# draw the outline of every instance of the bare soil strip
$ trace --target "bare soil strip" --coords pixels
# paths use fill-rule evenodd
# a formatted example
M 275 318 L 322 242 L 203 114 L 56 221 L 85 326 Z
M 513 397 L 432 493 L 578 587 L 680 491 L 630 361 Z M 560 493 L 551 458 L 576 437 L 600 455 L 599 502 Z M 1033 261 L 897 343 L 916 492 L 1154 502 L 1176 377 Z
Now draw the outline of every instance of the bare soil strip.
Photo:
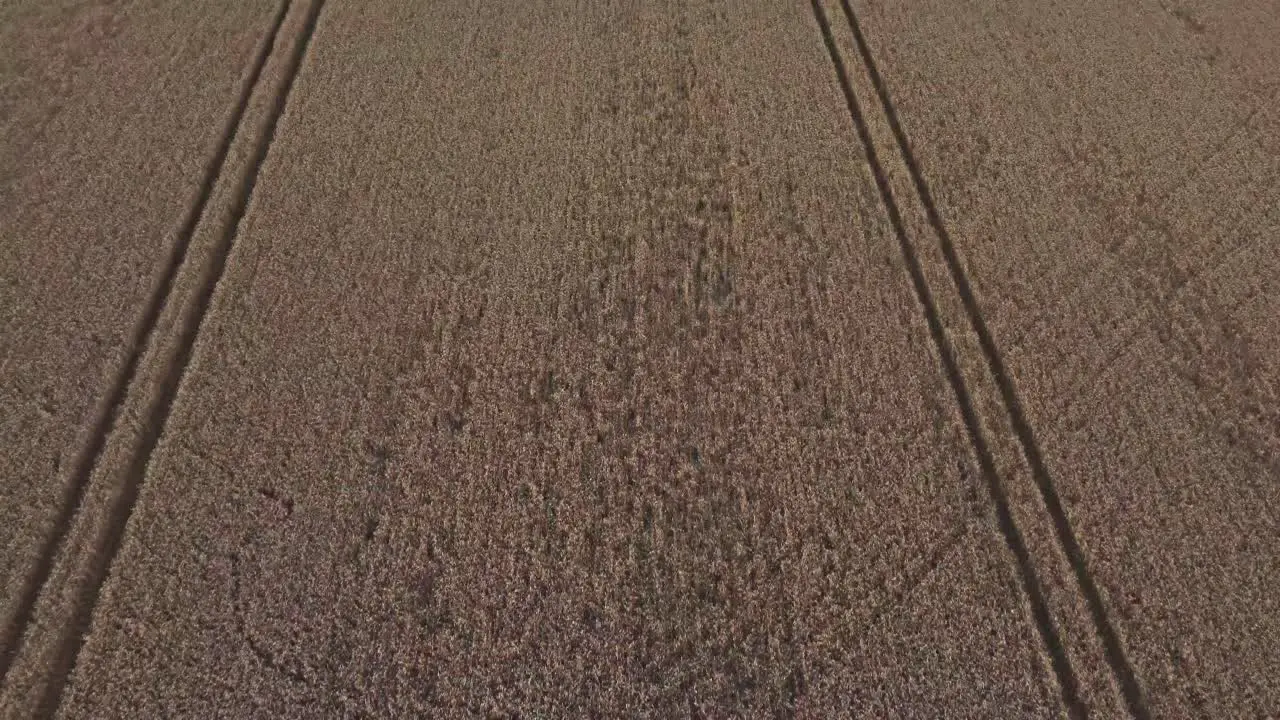
M 1115 630 L 1048 470 L 1033 431 L 1027 420 L 1012 379 L 984 319 L 971 285 L 936 206 L 928 184 L 920 170 L 891 98 L 870 50 L 849 0 L 839 0 L 844 16 L 853 35 L 860 57 L 871 77 L 878 99 L 886 114 L 900 153 L 945 257 L 953 280 L 1001 395 L 1002 400 L 1065 553 L 1088 605 L 1095 627 L 1103 642 L 1107 660 L 1120 686 L 1130 713 L 1140 720 L 1150 716 L 1140 683 Z M 881 183 L 886 202 L 893 202 L 886 183 Z M 833 44 L 829 44 L 834 60 L 836 51 Z M 862 124 L 859 120 L 860 134 L 866 135 Z M 814 1 L 815 12 L 821 12 L 819 5 Z M 824 33 L 830 32 L 824 21 Z
M 182 222 L 159 283 L 154 287 L 128 345 L 127 358 L 110 384 L 106 402 L 99 406 L 101 412 L 93 423 L 89 441 L 76 457 L 70 479 L 58 504 L 58 511 L 53 530 L 40 549 L 38 559 L 22 584 L 15 611 L 0 631 L 0 687 L 4 684 L 10 666 L 20 651 L 23 634 L 31 618 L 38 597 L 53 569 L 54 562 L 76 513 L 83 502 L 91 474 L 99 459 L 124 402 L 125 393 L 132 383 L 144 348 L 149 345 L 164 306 L 171 292 L 179 270 L 185 261 L 192 236 L 219 177 L 249 101 L 289 8 L 289 0 L 283 0 L 244 78 L 234 108 L 220 134 L 220 139 L 202 177 L 198 194 Z

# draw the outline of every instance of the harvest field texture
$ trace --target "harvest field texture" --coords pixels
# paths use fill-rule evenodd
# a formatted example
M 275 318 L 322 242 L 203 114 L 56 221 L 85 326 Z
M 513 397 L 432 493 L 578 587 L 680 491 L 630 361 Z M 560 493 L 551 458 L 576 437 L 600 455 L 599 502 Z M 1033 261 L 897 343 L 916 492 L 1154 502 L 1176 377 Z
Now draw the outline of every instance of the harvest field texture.
M 0 0 L 0 719 L 337 717 L 650 718 L 1280 718 L 1280 186 L 1280 11 L 1271 0 L 1042 1 L 1038 0 L 226 0 Z

